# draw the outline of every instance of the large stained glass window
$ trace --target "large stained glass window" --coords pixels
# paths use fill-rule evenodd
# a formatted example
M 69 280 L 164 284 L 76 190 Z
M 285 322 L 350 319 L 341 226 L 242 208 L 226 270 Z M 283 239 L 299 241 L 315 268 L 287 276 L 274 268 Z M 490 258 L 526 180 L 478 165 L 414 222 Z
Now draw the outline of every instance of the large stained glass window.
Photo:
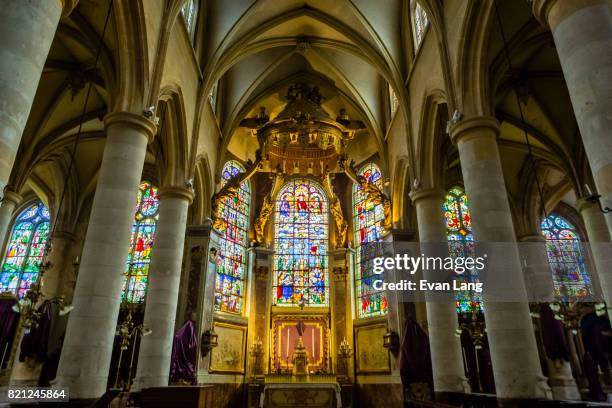
M 472 232 L 468 198 L 464 190 L 458 186 L 448 190 L 443 207 L 447 232 L 447 238 L 450 256 L 455 257 L 475 257 L 475 252 L 474 241 Z M 458 314 L 468 314 L 482 311 L 482 298 L 480 294 L 474 292 L 462 291 L 456 292 L 456 306 Z M 458 280 L 464 280 L 467 282 L 478 282 L 478 277 L 475 271 L 471 270 L 467 270 L 463 275 L 458 276 Z
M 376 291 L 373 286 L 374 280 L 379 278 L 373 273 L 373 259 L 382 255 L 382 245 L 380 241 L 382 230 L 382 223 L 384 219 L 384 212 L 382 204 L 374 204 L 362 190 L 356 183 L 353 187 L 353 212 L 355 233 L 356 259 L 355 285 L 356 289 L 357 312 L 360 318 L 382 315 L 386 314 L 388 307 L 385 291 Z M 358 174 L 382 190 L 382 178 L 380 170 L 376 164 L 370 163 L 362 167 Z
M 237 195 L 220 203 L 218 217 L 223 220 L 222 235 L 216 268 L 215 301 L 214 310 L 240 314 L 242 312 L 247 258 L 246 253 L 247 246 L 250 198 L 250 186 L 248 181 L 241 184 Z M 224 165 L 222 172 L 222 185 L 235 176 L 245 171 L 244 167 L 237 161 L 231 160 Z
M 25 209 L 16 219 L 7 246 L 4 262 L 0 276 L 0 292 L 14 292 L 20 299 L 37 279 L 39 274 L 39 267 L 42 261 L 48 237 L 50 223 L 48 210 L 42 203 L 38 202 Z
M 328 201 L 319 183 L 309 179 L 295 179 L 285 184 L 278 194 L 275 209 L 274 302 L 277 306 L 296 306 L 302 304 L 306 306 L 324 306 L 328 304 L 328 287 L 327 283 L 328 259 L 327 255 L 328 241 Z
M 546 238 L 548 259 L 553 273 L 553 282 L 556 295 L 562 297 L 584 297 L 590 294 L 592 290 L 591 281 L 586 269 L 584 253 L 581 241 L 574 226 L 564 218 L 556 214 L 551 214 L 542 221 L 541 226 L 542 233 Z
M 154 241 L 158 216 L 159 200 L 157 188 L 147 181 L 143 181 L 140 185 L 138 190 L 134 221 L 131 236 L 122 295 L 122 301 L 130 303 L 141 303 L 145 301 L 149 270 L 151 258 L 151 253 Z

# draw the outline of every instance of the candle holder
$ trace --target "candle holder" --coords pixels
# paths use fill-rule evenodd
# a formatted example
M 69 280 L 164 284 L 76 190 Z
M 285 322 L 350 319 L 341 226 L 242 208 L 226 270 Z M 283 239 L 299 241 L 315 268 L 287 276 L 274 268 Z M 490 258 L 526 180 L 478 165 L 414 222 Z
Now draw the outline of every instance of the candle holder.
M 471 314 L 470 318 L 467 319 L 467 321 L 460 323 L 458 327 L 455 332 L 456 337 L 460 338 L 463 332 L 466 331 L 469 335 L 476 350 L 480 350 L 483 348 L 484 340 L 486 333 L 486 329 L 485 322 L 480 318 L 478 313 L 475 309 Z
M 130 343 L 132 348 L 127 381 L 120 387 L 129 392 L 132 384 L 131 377 L 134 362 L 136 343 L 138 336 L 143 337 L 152 333 L 152 331 L 144 326 L 144 324 L 135 325 L 132 317 L 133 307 L 131 303 L 128 307 L 128 312 L 124 319 L 117 327 L 116 335 L 119 336 L 119 344 L 120 350 L 114 384 L 114 388 L 119 388 L 119 379 L 121 368 L 121 363 L 123 358 L 123 354 L 130 346 Z
M 338 355 L 342 362 L 342 374 L 348 375 L 349 368 L 348 361 L 353 355 L 353 351 L 345 336 L 340 344 L 338 352 Z
M 258 337 L 253 344 L 250 345 L 249 350 L 250 355 L 254 358 L 254 375 L 258 375 L 262 374 L 261 363 L 261 358 L 264 353 L 263 344 L 262 339 Z

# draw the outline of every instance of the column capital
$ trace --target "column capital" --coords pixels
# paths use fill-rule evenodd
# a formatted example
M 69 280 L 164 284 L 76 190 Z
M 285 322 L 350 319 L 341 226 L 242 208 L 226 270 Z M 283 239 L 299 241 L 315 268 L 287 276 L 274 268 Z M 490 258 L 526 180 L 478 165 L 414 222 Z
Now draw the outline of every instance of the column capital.
M 599 210 L 597 204 L 588 201 L 583 197 L 584 198 L 580 198 L 576 201 L 575 206 L 578 211 L 581 215 L 584 211 L 589 209 L 596 208 Z
M 106 115 L 104 119 L 105 130 L 114 125 L 118 125 L 130 127 L 145 134 L 150 144 L 151 143 L 156 133 L 156 127 L 153 122 L 141 115 L 139 115 L 129 112 L 120 111 L 116 112 L 112 112 Z
M 418 201 L 425 200 L 438 200 L 443 201 L 446 195 L 446 193 L 443 189 L 439 188 L 417 188 L 419 189 L 414 189 L 409 192 L 409 196 L 412 202 L 416 205 Z
M 527 234 L 517 237 L 517 241 L 520 242 L 546 242 L 546 238 L 541 234 L 534 233 L 532 234 Z
M 17 206 L 23 201 L 23 197 L 19 194 L 7 188 L 4 189 L 4 194 L 2 198 L 2 201 L 12 202 L 15 205 L 13 206 Z
M 605 4 L 607 0 L 583 0 L 579 1 L 555 0 L 533 0 L 532 5 L 532 11 L 535 17 L 541 24 L 550 29 L 553 30 L 567 17 L 580 9 L 599 4 Z
M 62 6 L 62 17 L 65 17 L 71 14 L 74 9 L 75 9 L 77 5 L 79 0 L 60 0 L 60 2 Z
M 192 203 L 195 195 L 193 191 L 187 188 L 181 187 L 167 186 L 169 187 L 163 187 L 159 189 L 158 195 L 160 199 L 167 197 L 172 197 L 186 200 L 190 204 Z
M 482 130 L 492 132 L 497 137 L 499 134 L 499 123 L 493 116 L 473 116 L 460 120 L 459 122 L 452 124 L 449 130 L 449 134 L 452 142 L 456 145 L 458 144 L 459 140 L 464 138 L 464 136 L 470 136 L 474 137 L 482 133 L 476 133 L 473 131 Z

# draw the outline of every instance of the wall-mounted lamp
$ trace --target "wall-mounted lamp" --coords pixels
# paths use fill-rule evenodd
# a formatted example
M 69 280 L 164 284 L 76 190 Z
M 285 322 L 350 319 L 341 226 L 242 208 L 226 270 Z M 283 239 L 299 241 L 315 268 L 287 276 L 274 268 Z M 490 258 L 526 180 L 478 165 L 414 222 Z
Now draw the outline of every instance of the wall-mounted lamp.
M 384 347 L 390 351 L 394 356 L 397 356 L 400 347 L 399 336 L 396 332 L 392 331 L 389 331 L 383 335 L 383 347 Z
M 201 343 L 201 351 L 203 358 L 214 348 L 218 346 L 218 334 L 215 333 L 212 327 L 206 331 L 202 334 Z
M 612 209 L 608 207 L 603 207 L 600 200 L 601 196 L 601 195 L 595 192 L 592 192 L 588 184 L 585 184 L 585 188 L 587 193 L 587 195 L 584 199 L 589 203 L 598 204 L 600 211 L 605 214 L 608 213 L 612 212 Z

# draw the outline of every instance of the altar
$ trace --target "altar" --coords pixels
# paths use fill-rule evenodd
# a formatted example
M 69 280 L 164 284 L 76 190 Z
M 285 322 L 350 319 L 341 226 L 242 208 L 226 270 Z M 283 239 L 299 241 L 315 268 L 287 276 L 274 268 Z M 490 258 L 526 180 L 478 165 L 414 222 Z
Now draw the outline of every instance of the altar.
M 259 408 L 287 408 L 291 407 L 318 408 L 342 408 L 341 388 L 334 374 L 322 374 L 305 376 L 285 375 L 280 375 L 272 374 L 265 377 L 263 390 L 260 395 Z

